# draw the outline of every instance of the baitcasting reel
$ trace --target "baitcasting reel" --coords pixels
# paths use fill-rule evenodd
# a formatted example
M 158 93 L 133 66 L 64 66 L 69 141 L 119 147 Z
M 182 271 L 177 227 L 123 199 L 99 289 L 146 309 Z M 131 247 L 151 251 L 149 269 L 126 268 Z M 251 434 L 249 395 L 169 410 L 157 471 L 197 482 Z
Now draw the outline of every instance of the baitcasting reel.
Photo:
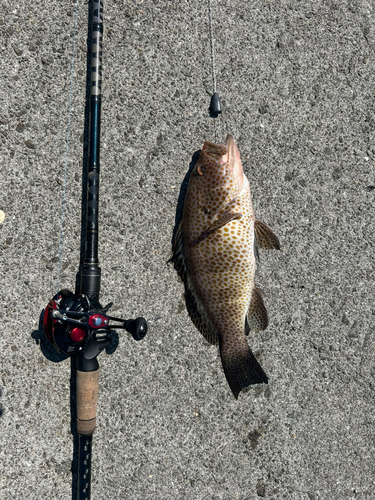
M 147 324 L 145 319 L 141 317 L 131 320 L 127 320 L 111 317 L 107 313 L 113 304 L 112 302 L 103 308 L 100 304 L 83 294 L 77 295 L 67 290 L 62 290 L 54 298 L 50 300 L 45 310 L 43 326 L 45 335 L 57 352 L 72 356 L 84 350 L 86 358 L 93 359 L 108 345 L 109 339 L 105 336 L 101 338 L 96 337 L 96 333 L 107 333 L 111 329 L 126 329 L 138 341 L 144 338 L 147 332 Z M 123 324 L 113 325 L 110 321 L 115 321 Z

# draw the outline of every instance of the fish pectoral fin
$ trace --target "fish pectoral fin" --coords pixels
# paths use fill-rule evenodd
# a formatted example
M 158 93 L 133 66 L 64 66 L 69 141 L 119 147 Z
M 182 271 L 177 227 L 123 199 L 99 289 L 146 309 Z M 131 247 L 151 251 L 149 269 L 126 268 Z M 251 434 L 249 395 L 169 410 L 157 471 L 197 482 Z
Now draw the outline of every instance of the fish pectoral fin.
M 228 211 L 223 214 L 220 218 L 215 221 L 211 225 L 206 231 L 210 234 L 215 231 L 222 227 L 228 223 L 234 220 L 241 218 L 243 214 L 239 212 Z
M 223 214 L 220 218 L 215 221 L 204 231 L 191 243 L 191 247 L 195 246 L 206 238 L 213 233 L 228 223 L 234 220 L 242 218 L 243 213 L 228 211 Z
M 261 248 L 266 250 L 271 249 L 275 249 L 280 250 L 280 243 L 277 237 L 269 227 L 261 221 L 255 220 L 255 226 L 254 224 L 255 234 L 255 243 L 258 248 Z
M 264 304 L 261 290 L 254 286 L 249 307 L 245 324 L 245 334 L 248 335 L 251 329 L 257 331 L 266 329 L 268 325 L 268 317 L 267 310 Z

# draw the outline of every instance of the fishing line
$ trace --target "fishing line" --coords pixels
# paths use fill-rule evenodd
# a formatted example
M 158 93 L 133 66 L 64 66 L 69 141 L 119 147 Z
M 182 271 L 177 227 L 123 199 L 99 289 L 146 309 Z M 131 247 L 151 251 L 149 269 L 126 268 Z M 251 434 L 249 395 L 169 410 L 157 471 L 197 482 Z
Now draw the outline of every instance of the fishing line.
M 63 241 L 64 219 L 64 212 L 66 200 L 67 171 L 69 152 L 69 142 L 70 136 L 71 116 L 72 102 L 73 86 L 74 72 L 75 52 L 75 48 L 77 27 L 78 9 L 78 0 L 76 0 L 73 34 L 72 60 L 71 67 L 70 89 L 69 94 L 68 119 L 66 141 L 65 166 L 64 172 L 63 193 L 61 224 L 60 232 L 59 255 L 58 275 L 57 282 L 57 295 L 60 289 L 60 278 L 62 262 Z
M 211 53 L 211 64 L 212 76 L 213 94 L 211 98 L 210 108 L 210 117 L 214 119 L 213 123 L 215 140 L 217 143 L 217 132 L 216 127 L 215 120 L 221 112 L 221 105 L 219 96 L 217 92 L 216 69 L 216 63 L 214 45 L 214 39 L 212 27 L 212 15 L 211 0 L 208 0 L 207 4 L 208 8 L 209 32 L 210 43 Z
M 211 0 L 208 0 L 208 8 L 209 30 L 210 41 L 211 55 L 212 72 L 213 88 L 213 93 L 216 93 L 217 89 L 216 88 L 216 73 L 215 58 L 214 45 L 214 41 L 212 29 L 212 17 Z

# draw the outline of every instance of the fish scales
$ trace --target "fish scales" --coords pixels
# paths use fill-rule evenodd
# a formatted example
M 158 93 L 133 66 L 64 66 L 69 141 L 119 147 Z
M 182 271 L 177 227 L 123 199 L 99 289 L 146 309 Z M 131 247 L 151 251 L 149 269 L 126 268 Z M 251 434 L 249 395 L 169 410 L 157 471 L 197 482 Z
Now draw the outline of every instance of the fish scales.
M 278 239 L 267 225 L 255 219 L 248 180 L 244 174 L 238 149 L 232 136 L 228 134 L 225 144 L 204 143 L 200 156 L 190 176 L 185 200 L 182 220 L 176 234 L 172 260 L 185 285 L 185 298 L 188 311 L 196 327 L 211 344 L 219 344 L 223 369 L 231 390 L 236 398 L 241 390 L 252 384 L 267 383 L 268 378 L 248 346 L 246 335 L 250 330 L 266 329 L 268 318 L 261 291 L 255 285 L 256 256 L 257 248 L 281 248 Z

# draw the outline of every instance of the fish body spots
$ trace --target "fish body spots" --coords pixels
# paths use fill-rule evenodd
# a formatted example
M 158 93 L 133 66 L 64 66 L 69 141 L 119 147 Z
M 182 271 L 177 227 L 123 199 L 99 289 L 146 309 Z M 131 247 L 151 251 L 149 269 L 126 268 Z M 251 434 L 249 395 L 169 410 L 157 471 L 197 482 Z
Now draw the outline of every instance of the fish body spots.
M 279 241 L 268 226 L 255 220 L 251 199 L 249 182 L 244 174 L 238 149 L 231 136 L 227 136 L 226 144 L 216 144 L 205 142 L 198 160 L 190 177 L 184 205 L 183 217 L 176 235 L 173 259 L 174 265 L 185 284 L 185 296 L 189 315 L 198 329 L 211 344 L 219 344 L 222 364 L 229 385 L 236 399 L 241 390 L 251 384 L 267 383 L 267 377 L 249 348 L 245 335 L 251 330 L 265 329 L 269 321 L 260 290 L 254 285 L 256 267 L 255 250 L 259 244 L 262 248 L 280 248 Z
M 242 333 L 255 277 L 254 234 L 254 217 L 248 180 L 243 174 L 242 165 L 234 164 L 234 158 L 228 152 L 229 146 L 221 145 L 219 153 L 210 157 L 209 152 L 213 150 L 213 145 L 205 143 L 197 169 L 204 163 L 204 176 L 191 177 L 185 201 L 182 228 L 185 250 L 190 274 L 195 287 L 199 293 L 205 307 L 220 331 L 225 331 L 231 324 L 231 330 L 237 322 L 236 329 Z M 224 224 L 210 234 L 209 228 L 227 218 L 236 218 Z M 236 303 L 239 307 L 232 308 Z

